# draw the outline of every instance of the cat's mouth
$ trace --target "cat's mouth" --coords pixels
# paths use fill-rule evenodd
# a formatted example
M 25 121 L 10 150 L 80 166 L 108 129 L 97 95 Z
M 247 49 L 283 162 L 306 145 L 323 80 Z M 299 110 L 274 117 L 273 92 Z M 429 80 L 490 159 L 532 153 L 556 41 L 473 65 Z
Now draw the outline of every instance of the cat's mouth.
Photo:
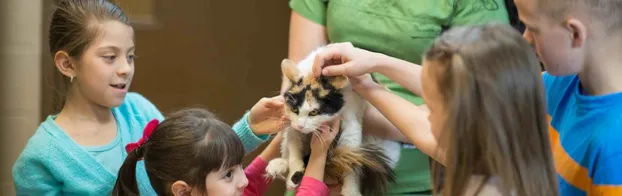
M 315 131 L 314 129 L 310 129 L 302 127 L 293 126 L 291 127 L 297 131 L 302 132 L 300 133 L 306 134 L 311 133 Z

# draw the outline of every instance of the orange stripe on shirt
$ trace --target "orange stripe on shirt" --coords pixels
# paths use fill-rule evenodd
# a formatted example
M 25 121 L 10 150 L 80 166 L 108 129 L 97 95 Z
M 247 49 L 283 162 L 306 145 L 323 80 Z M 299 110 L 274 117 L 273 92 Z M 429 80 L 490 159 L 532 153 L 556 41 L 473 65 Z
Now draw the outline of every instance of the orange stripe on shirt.
M 588 169 L 580 165 L 572 159 L 569 155 L 563 148 L 560 139 L 559 134 L 555 128 L 549 123 L 549 134 L 556 172 L 567 182 L 572 185 L 581 190 L 589 193 L 590 188 L 592 184 L 592 181 L 589 177 Z M 551 117 L 549 115 L 548 120 L 551 121 Z
M 622 195 L 622 186 L 606 185 L 593 185 L 591 190 L 588 195 L 591 196 L 618 196 Z

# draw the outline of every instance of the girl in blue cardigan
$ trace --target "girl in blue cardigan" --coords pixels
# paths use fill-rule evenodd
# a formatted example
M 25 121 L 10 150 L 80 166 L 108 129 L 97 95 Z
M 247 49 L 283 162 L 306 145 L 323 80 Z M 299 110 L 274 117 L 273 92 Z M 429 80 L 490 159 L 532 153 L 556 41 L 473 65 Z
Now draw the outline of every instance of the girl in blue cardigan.
M 124 149 L 125 145 L 140 138 L 148 121 L 152 119 L 165 119 L 159 110 L 149 101 L 139 94 L 128 92 L 134 72 L 134 33 L 129 20 L 117 6 L 105 0 L 61 0 L 57 10 L 53 13 L 49 35 L 49 46 L 57 69 L 63 78 L 66 88 L 56 90 L 61 91 L 64 99 L 61 99 L 62 108 L 58 114 L 49 116 L 40 126 L 30 140 L 13 167 L 13 176 L 17 195 L 111 195 L 119 169 L 127 155 Z M 267 135 L 280 126 L 282 100 L 278 97 L 260 100 L 233 128 L 241 140 L 246 151 L 250 151 L 267 139 Z M 143 163 L 138 163 L 136 175 L 141 195 L 155 195 L 148 178 Z

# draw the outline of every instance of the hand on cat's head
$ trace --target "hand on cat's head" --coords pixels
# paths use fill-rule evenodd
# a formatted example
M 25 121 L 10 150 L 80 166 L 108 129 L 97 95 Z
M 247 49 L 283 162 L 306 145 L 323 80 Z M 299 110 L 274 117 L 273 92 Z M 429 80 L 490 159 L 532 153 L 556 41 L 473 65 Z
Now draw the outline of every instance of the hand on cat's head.
M 311 150 L 314 151 L 327 151 L 329 148 L 340 129 L 340 124 L 341 118 L 336 118 L 336 119 L 322 125 L 318 130 L 319 131 L 314 132 L 312 137 L 311 140 Z
M 335 76 L 344 75 L 350 77 L 355 77 L 363 75 L 367 73 L 371 73 L 377 64 L 377 53 L 375 53 L 354 47 L 350 42 L 345 42 L 343 43 L 335 43 L 327 45 L 326 48 L 318 53 L 315 58 L 312 70 L 315 77 L 319 77 L 320 75 L 331 76 Z
M 248 119 L 249 126 L 255 135 L 272 134 L 281 131 L 289 122 L 284 116 L 283 109 L 284 111 L 284 101 L 283 96 L 279 95 L 269 98 L 262 98 L 251 108 L 250 113 Z

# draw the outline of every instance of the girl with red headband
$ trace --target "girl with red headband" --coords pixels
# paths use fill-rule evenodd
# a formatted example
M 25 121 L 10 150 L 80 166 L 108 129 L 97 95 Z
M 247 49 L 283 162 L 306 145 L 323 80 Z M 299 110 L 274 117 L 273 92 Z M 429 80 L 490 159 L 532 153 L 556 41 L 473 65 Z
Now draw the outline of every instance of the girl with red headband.
M 129 154 L 120 170 L 112 195 L 138 195 L 138 190 L 136 172 L 136 163 L 143 160 L 152 186 L 157 195 L 215 195 L 222 196 L 245 195 L 263 195 L 270 182 L 265 176 L 265 169 L 269 161 L 280 156 L 279 146 L 281 138 L 280 132 L 260 155 L 243 171 L 241 166 L 245 153 L 243 144 L 239 137 L 232 128 L 216 118 L 207 110 L 196 108 L 179 111 L 171 115 L 161 123 L 157 120 L 150 121 L 145 128 L 143 137 L 136 142 L 128 144 L 126 148 Z M 327 151 L 337 132 L 339 125 L 338 120 L 330 126 L 321 126 L 320 133 L 312 138 L 311 145 L 311 157 L 297 195 L 328 195 L 328 189 L 322 181 L 324 168 Z

